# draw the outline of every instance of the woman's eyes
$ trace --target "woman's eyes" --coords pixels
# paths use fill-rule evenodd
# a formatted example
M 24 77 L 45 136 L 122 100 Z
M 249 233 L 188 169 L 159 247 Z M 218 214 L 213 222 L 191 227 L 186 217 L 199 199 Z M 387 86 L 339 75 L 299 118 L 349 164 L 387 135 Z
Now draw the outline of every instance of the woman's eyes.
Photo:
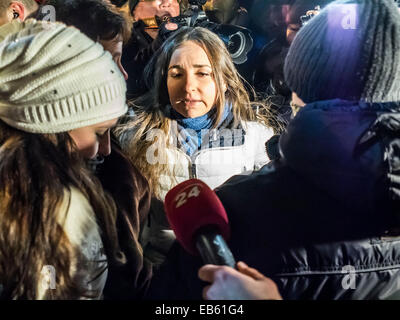
M 211 73 L 207 72 L 202 72 L 198 71 L 200 72 L 196 72 L 196 76 L 197 75 L 201 77 L 204 77 L 211 76 Z M 182 74 L 184 73 L 170 73 L 170 77 L 174 78 L 178 78 L 184 75 Z
M 210 76 L 210 73 L 204 72 L 198 72 L 197 74 L 203 77 L 204 76 Z
M 289 30 L 294 32 L 298 32 L 300 29 L 300 25 L 296 24 L 289 24 L 287 28 Z
M 170 73 L 170 77 L 175 78 L 176 78 L 182 75 L 183 74 L 177 73 Z

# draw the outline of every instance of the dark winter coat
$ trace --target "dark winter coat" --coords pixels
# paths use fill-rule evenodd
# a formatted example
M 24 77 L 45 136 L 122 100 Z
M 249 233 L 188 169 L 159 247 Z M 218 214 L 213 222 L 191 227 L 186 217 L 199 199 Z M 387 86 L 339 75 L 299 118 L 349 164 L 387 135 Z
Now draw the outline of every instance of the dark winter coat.
M 160 36 L 153 40 L 145 31 L 145 25 L 143 21 L 139 20 L 133 24 L 132 32 L 130 40 L 124 48 L 121 62 L 129 77 L 127 81 L 127 97 L 130 99 L 136 98 L 147 92 L 147 88 L 143 77 L 145 68 L 154 54 L 161 46 L 163 42 Z
M 314 103 L 304 107 L 292 121 L 279 141 L 282 159 L 249 176 L 235 176 L 216 190 L 227 212 L 231 224 L 232 237 L 228 243 L 236 259 L 244 261 L 276 281 L 284 299 L 400 299 L 400 231 L 395 229 L 400 225 L 400 111 L 400 103 L 372 104 L 334 100 Z M 198 258 L 189 256 L 176 244 L 171 251 L 166 263 L 153 281 L 149 298 L 200 299 L 202 284 L 197 277 L 198 268 L 201 264 Z

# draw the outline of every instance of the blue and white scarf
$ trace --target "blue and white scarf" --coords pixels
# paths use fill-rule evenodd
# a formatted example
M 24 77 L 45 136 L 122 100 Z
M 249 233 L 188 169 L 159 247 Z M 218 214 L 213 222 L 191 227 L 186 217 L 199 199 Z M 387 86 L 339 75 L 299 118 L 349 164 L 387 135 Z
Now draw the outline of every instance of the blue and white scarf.
M 197 151 L 201 149 L 226 146 L 240 145 L 244 143 L 244 133 L 243 128 L 239 125 L 234 132 L 232 130 L 232 137 L 227 139 L 226 130 L 224 134 L 220 134 L 222 129 L 233 129 L 233 114 L 231 105 L 226 104 L 220 122 L 216 129 L 212 129 L 213 125 L 213 119 L 217 110 L 214 108 L 204 115 L 196 118 L 185 118 L 171 107 L 170 110 L 171 119 L 176 122 L 177 130 L 177 147 L 186 153 L 187 155 L 192 156 Z

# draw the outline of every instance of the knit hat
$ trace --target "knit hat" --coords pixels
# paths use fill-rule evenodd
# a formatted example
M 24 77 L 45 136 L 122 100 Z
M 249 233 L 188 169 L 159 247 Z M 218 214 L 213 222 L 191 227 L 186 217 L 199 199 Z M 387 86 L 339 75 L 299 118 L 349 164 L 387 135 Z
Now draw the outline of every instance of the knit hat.
M 15 21 L 0 27 L 0 75 L 0 119 L 15 128 L 32 133 L 54 133 L 63 132 L 110 120 L 121 116 L 128 110 L 125 101 L 126 84 L 123 76 L 109 53 L 99 44 L 91 40 L 74 27 L 68 27 L 63 24 L 38 21 L 31 19 L 22 23 Z
M 287 85 L 306 103 L 337 98 L 349 100 L 372 102 L 383 102 L 400 101 L 400 13 L 392 0 L 340 0 L 332 3 L 309 21 L 297 34 L 286 58 L 284 72 Z

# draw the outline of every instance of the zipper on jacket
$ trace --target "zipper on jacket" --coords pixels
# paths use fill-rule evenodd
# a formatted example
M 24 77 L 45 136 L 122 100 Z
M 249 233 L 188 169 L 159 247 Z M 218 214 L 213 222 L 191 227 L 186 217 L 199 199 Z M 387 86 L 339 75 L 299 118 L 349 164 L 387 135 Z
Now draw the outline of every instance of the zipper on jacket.
M 196 164 L 194 163 L 193 162 L 190 166 L 190 177 L 191 179 L 196 178 L 197 178 L 196 171 Z

